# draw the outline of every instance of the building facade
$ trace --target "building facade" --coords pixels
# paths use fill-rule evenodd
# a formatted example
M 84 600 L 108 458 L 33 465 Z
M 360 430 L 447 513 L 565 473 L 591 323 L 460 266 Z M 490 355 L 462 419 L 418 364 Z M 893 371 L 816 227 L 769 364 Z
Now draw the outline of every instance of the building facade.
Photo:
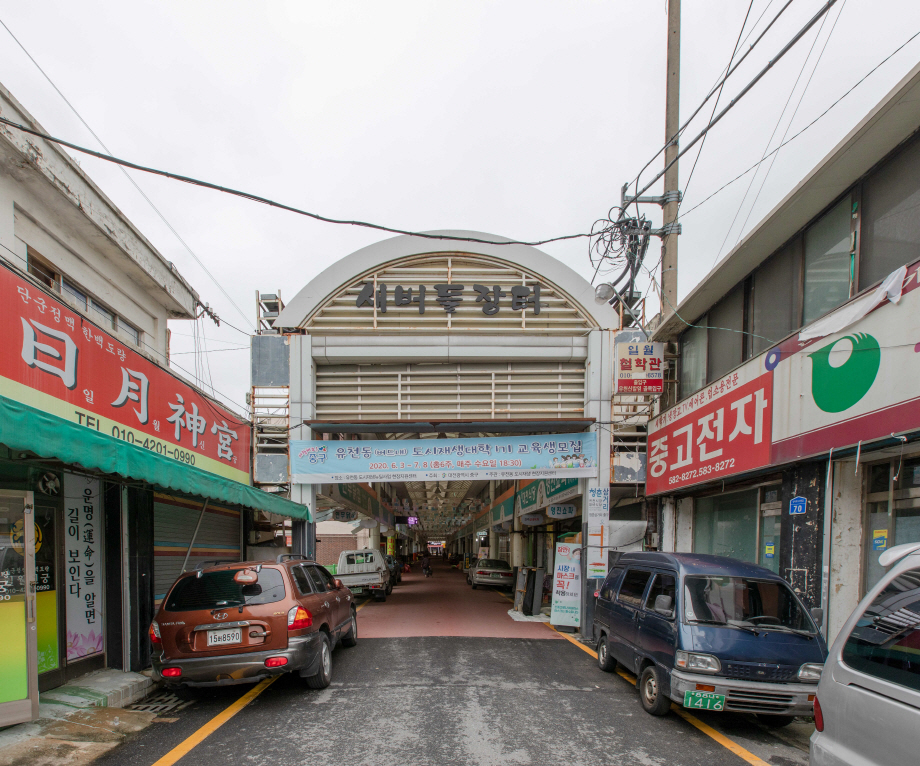
M 251 520 L 266 512 L 308 518 L 306 508 L 255 490 L 250 484 L 250 424 L 168 369 L 168 319 L 194 319 L 200 302 L 195 292 L 64 151 L 40 139 L 5 126 L 0 131 L 0 318 L 5 340 L 0 356 L 0 726 L 38 717 L 38 695 L 102 667 L 136 672 L 149 666 L 148 628 L 157 606 L 179 572 L 210 559 L 243 559 Z M 42 131 L 22 106 L 0 86 L 0 111 L 7 119 Z
M 892 545 L 920 540 L 920 416 L 918 282 L 920 263 L 920 100 L 920 66 L 883 99 L 691 293 L 655 332 L 655 339 L 678 345 L 679 377 L 648 429 L 648 495 L 657 499 L 661 549 L 728 555 L 756 563 L 784 576 L 809 606 L 823 608 L 826 635 L 831 641 L 860 598 L 882 576 L 878 555 Z

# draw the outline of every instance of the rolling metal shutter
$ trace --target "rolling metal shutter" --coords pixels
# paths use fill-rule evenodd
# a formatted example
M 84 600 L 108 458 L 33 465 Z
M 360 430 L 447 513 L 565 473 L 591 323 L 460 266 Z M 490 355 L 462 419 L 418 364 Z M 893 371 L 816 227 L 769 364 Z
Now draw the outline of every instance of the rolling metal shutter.
M 154 596 L 157 607 L 181 572 L 183 562 L 200 516 L 203 501 L 183 499 L 162 493 L 154 493 Z M 210 560 L 241 560 L 241 511 L 210 503 L 201 522 L 186 568 L 192 571 L 199 563 Z
M 583 363 L 561 362 L 514 362 L 508 363 L 474 364 L 470 363 L 379 365 L 341 365 L 319 366 L 316 371 L 316 415 L 317 419 L 404 420 L 437 418 L 499 420 L 576 418 L 584 415 L 585 368 Z

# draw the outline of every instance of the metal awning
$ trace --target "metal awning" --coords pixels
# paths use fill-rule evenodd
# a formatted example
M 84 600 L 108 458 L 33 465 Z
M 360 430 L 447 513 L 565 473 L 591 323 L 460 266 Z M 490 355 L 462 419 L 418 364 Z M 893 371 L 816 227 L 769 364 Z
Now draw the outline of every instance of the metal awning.
M 307 506 L 267 493 L 248 485 L 204 471 L 131 443 L 104 434 L 0 395 L 0 442 L 13 450 L 24 451 L 94 471 L 149 483 L 153 486 L 289 517 L 310 520 L 311 514 Z
M 574 419 L 531 420 L 487 420 L 483 421 L 463 420 L 445 420 L 431 421 L 395 420 L 345 422 L 324 420 L 304 420 L 303 424 L 308 426 L 316 433 L 378 434 L 383 433 L 504 433 L 519 434 L 542 433 L 579 433 L 596 423 L 594 418 L 578 418 Z

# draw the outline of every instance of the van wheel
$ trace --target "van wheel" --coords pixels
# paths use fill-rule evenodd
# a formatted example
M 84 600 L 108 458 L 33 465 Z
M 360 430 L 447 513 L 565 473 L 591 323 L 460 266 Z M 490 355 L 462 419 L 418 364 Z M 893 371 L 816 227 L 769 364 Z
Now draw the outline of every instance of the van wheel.
M 597 645 L 597 655 L 598 665 L 601 670 L 607 672 L 614 672 L 617 666 L 617 661 L 610 655 L 608 642 L 606 634 L 602 634 Z
M 795 717 L 786 715 L 776 715 L 756 714 L 757 722 L 768 728 L 782 728 L 792 723 Z
M 358 631 L 356 617 L 356 611 L 352 609 L 349 629 L 346 635 L 341 640 L 342 645 L 346 647 L 352 647 L 357 644 L 358 636 Z
M 639 683 L 639 693 L 641 703 L 646 712 L 656 716 L 662 716 L 667 714 L 670 708 L 671 701 L 663 692 L 661 681 L 661 674 L 656 666 L 650 665 L 642 672 Z
M 313 689 L 322 689 L 328 687 L 331 682 L 331 673 L 332 667 L 330 642 L 328 637 L 324 632 L 320 632 L 320 664 L 319 669 L 316 674 L 305 679 L 308 686 Z

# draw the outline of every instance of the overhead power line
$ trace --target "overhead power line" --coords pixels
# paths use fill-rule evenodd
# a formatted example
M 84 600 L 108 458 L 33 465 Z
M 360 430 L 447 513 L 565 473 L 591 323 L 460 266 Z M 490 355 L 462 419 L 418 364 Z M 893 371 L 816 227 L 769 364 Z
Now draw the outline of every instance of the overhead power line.
M 141 165 L 64 140 L 36 130 L 4 118 L 0 117 L 0 123 L 50 142 L 96 158 L 139 171 L 172 179 L 191 185 L 213 190 L 259 203 L 326 223 L 361 227 L 395 234 L 411 236 L 425 239 L 467 242 L 503 246 L 514 245 L 537 246 L 554 242 L 595 237 L 596 233 L 588 232 L 560 236 L 534 241 L 508 240 L 501 241 L 483 238 L 413 231 L 357 220 L 337 219 L 291 206 L 259 195 L 171 172 Z
M 680 217 L 684 218 L 730 186 L 758 167 L 764 161 L 772 156 L 811 128 L 840 103 L 875 72 L 915 39 L 920 37 L 920 30 L 909 38 L 870 70 L 859 80 L 810 122 L 787 140 L 782 143 L 758 161 L 724 184 L 695 205 L 683 213 Z
M 651 188 L 674 164 L 715 126 L 763 77 L 766 73 L 792 49 L 795 45 L 827 12 L 838 0 L 827 0 L 826 4 L 807 23 L 760 72 L 756 75 L 708 125 L 680 150 L 676 156 L 649 182 L 637 192 L 635 196 L 639 197 Z
M 249 318 L 242 310 L 207 267 L 167 219 L 164 215 L 126 170 L 122 166 L 121 171 L 127 179 L 150 206 L 157 215 L 221 292 L 247 322 Z M 111 151 L 95 132 L 49 76 L 1 18 L 0 23 L 24 53 L 66 104 L 77 118 L 105 151 L 111 154 Z
M 689 117 L 684 122 L 675 134 L 669 138 L 667 143 L 658 150 L 639 172 L 634 180 L 637 185 L 642 174 L 670 145 L 679 139 L 689 125 L 700 112 L 705 105 L 713 96 L 717 94 L 717 103 L 725 83 L 744 61 L 788 7 L 792 4 L 793 0 L 788 0 L 785 4 L 762 32 L 733 66 L 732 64 L 740 42 L 740 35 L 735 45 L 730 62 L 724 73 Z M 754 0 L 751 1 L 742 26 L 742 33 L 750 13 Z M 755 23 L 755 27 L 769 7 L 768 5 Z M 753 32 L 753 26 L 751 31 L 748 36 Z

